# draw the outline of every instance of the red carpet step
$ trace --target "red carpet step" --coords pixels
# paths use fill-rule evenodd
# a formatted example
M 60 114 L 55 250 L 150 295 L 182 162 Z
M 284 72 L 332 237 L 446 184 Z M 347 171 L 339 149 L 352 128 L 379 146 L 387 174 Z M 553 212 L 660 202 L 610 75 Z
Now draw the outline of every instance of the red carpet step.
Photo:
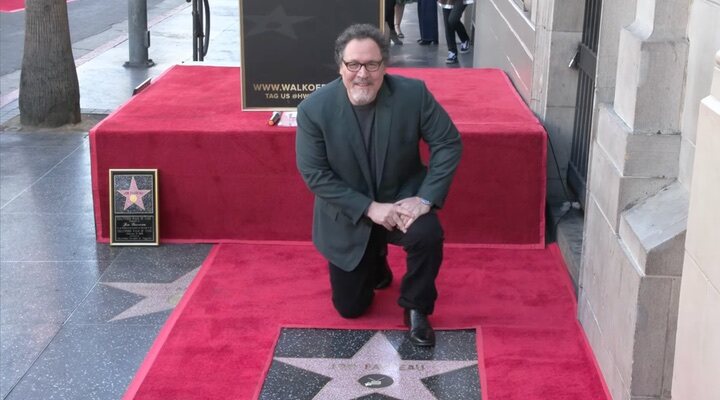
M 217 242 L 237 240 L 278 240 L 309 241 L 311 232 L 312 196 L 300 178 L 295 165 L 295 128 L 271 127 L 266 124 L 270 112 L 242 112 L 240 101 L 240 70 L 236 68 L 193 66 L 176 66 L 94 128 L 90 135 L 94 202 L 98 240 L 107 243 L 109 232 L 108 168 L 157 168 L 159 177 L 160 240 L 166 242 Z M 448 242 L 490 247 L 539 248 L 544 246 L 544 213 L 546 177 L 546 133 L 502 71 L 490 69 L 391 69 L 390 72 L 422 79 L 451 116 L 461 133 L 464 145 L 463 157 L 444 208 L 440 214 Z
M 21 11 L 25 10 L 25 0 L 0 0 L 0 12 L 5 13 L 9 13 Z M 74 0 L 67 0 L 68 3 Z
M 23 0 L 0 0 L 0 12 L 8 13 L 15 12 L 23 10 L 25 6 L 24 7 L 25 1 Z
M 273 353 L 274 344 L 282 327 L 304 327 L 346 329 L 402 329 L 402 311 L 396 304 L 399 284 L 396 278 L 389 290 L 379 291 L 369 314 L 351 321 L 340 318 L 331 305 L 326 263 L 309 244 L 222 244 L 215 247 L 186 294 L 164 327 L 126 395 L 126 399 L 251 399 L 258 393 Z M 448 245 L 438 281 L 440 297 L 431 320 L 437 329 L 476 329 L 480 377 L 483 400 L 577 400 L 610 399 L 576 317 L 576 307 L 567 274 L 556 246 L 538 250 L 479 249 Z M 404 271 L 403 251 L 391 247 L 390 262 L 397 277 Z

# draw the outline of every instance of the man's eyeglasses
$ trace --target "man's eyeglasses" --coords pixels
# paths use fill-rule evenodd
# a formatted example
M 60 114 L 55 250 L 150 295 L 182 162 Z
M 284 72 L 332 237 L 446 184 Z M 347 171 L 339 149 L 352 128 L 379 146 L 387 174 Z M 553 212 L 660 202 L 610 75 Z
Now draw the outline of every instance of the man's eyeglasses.
M 372 61 L 365 63 L 361 63 L 353 61 L 347 62 L 342 60 L 343 63 L 349 71 L 354 72 L 358 72 L 364 66 L 367 72 L 374 72 L 378 71 L 384 61 Z

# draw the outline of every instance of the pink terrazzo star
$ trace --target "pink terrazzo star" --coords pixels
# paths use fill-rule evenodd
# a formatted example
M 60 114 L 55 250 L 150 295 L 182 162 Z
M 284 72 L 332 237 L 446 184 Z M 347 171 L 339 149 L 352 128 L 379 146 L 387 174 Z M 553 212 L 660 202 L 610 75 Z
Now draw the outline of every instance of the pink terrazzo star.
M 133 204 L 137 205 L 140 209 L 145 210 L 143 200 L 143 196 L 150 192 L 152 190 L 139 190 L 134 177 L 132 176 L 130 186 L 128 190 L 117 190 L 121 195 L 125 196 L 125 202 L 123 210 L 126 210 Z

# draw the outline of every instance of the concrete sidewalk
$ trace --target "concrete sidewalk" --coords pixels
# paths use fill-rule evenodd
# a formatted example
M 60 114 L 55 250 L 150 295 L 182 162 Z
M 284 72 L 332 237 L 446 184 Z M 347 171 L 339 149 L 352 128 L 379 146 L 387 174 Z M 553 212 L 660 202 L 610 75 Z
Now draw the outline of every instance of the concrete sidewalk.
M 192 20 L 190 3 L 178 0 L 166 0 L 148 10 L 148 28 L 151 33 L 151 44 L 148 57 L 157 64 L 149 68 L 126 68 L 122 65 L 129 59 L 129 49 L 127 21 L 115 25 L 103 32 L 72 44 L 75 57 L 80 88 L 81 110 L 83 114 L 108 114 L 130 98 L 135 87 L 147 79 L 156 77 L 173 65 L 192 62 Z M 239 4 L 237 0 L 212 0 L 210 4 L 211 26 L 209 50 L 204 63 L 215 65 L 240 65 Z M 3 94 L 0 103 L 0 123 L 4 124 L 19 114 L 18 102 L 20 71 L 18 70 L 0 77 Z

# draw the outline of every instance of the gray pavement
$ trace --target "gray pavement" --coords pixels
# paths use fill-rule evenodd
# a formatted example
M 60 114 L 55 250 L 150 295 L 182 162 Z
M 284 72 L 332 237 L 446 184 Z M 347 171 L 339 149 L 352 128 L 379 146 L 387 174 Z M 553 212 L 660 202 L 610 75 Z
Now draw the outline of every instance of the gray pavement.
M 82 124 L 56 129 L 26 129 L 18 125 L 17 90 L 19 79 L 17 44 L 3 46 L 0 115 L 0 305 L 0 399 L 117 399 L 121 397 L 164 322 L 209 250 L 211 245 L 165 245 L 155 248 L 114 248 L 96 243 L 91 194 L 89 147 L 87 133 L 92 126 L 131 97 L 133 88 L 148 78 L 156 77 L 172 65 L 192 62 L 190 5 L 180 0 L 149 0 L 148 18 L 152 37 L 150 55 L 157 65 L 147 69 L 129 69 L 122 66 L 128 58 L 126 8 L 113 6 L 110 17 L 107 9 L 87 9 L 70 23 L 81 93 Z M 205 65 L 239 65 L 240 55 L 238 0 L 211 0 L 212 28 L 209 52 Z M 407 7 L 403 26 L 406 45 L 391 48 L 391 66 L 420 67 L 445 66 L 446 45 L 419 46 L 416 10 L 413 3 Z M 21 35 L 4 22 L 21 20 L 21 11 L 10 18 L 2 17 L 2 42 L 21 40 Z M 171 300 L 155 298 L 142 290 L 148 284 L 179 291 Z M 83 30 L 82 23 L 96 17 L 106 29 Z M 460 55 L 460 67 L 472 65 L 472 53 Z M 81 5 L 84 0 L 68 3 L 71 8 Z M 6 51 L 14 54 L 6 59 Z
M 111 39 L 126 33 L 127 21 L 127 2 L 121 1 L 83 0 L 76 0 L 68 3 L 68 16 L 71 32 L 71 40 L 75 57 L 80 57 Z M 4 76 L 12 72 L 19 70 L 23 52 L 24 28 L 25 12 L 0 13 L 0 33 L 3 37 L 0 41 L 0 53 L 4 54 L 0 61 L 0 75 Z M 153 13 L 162 12 L 168 6 L 185 4 L 184 0 L 176 0 L 164 6 L 159 4 L 164 0 L 147 0 L 148 7 Z
M 129 59 L 127 35 L 127 6 L 101 11 L 99 15 L 120 13 L 124 20 L 108 25 L 106 29 L 91 35 L 72 34 L 73 52 L 76 62 L 81 94 L 81 108 L 83 113 L 109 113 L 130 98 L 135 87 L 148 78 L 156 77 L 172 65 L 192 62 L 192 25 L 190 4 L 179 0 L 150 0 L 148 4 L 148 24 L 151 36 L 150 58 L 157 64 L 150 68 L 126 68 L 122 65 Z M 211 10 L 211 50 L 206 59 L 206 63 L 230 65 L 239 65 L 239 45 L 238 2 L 231 0 L 213 0 Z M 20 76 L 21 47 L 22 33 L 12 32 L 9 39 L 4 37 L 0 43 L 5 43 L 3 52 L 11 55 L 2 67 L 4 73 L 0 79 L 0 90 L 2 94 L 0 101 L 0 123 L 4 123 L 18 113 L 17 99 Z M 82 26 L 81 18 L 93 18 L 94 7 L 79 14 L 75 21 L 71 18 L 71 31 Z M 0 18 L 10 14 L 16 30 L 21 29 L 17 21 L 20 13 L 0 14 Z M 10 29 L 3 20 L 3 33 Z M 84 0 L 67 4 L 72 7 Z M 107 15 L 100 20 L 112 20 Z M 8 42 L 15 42 L 12 47 Z

